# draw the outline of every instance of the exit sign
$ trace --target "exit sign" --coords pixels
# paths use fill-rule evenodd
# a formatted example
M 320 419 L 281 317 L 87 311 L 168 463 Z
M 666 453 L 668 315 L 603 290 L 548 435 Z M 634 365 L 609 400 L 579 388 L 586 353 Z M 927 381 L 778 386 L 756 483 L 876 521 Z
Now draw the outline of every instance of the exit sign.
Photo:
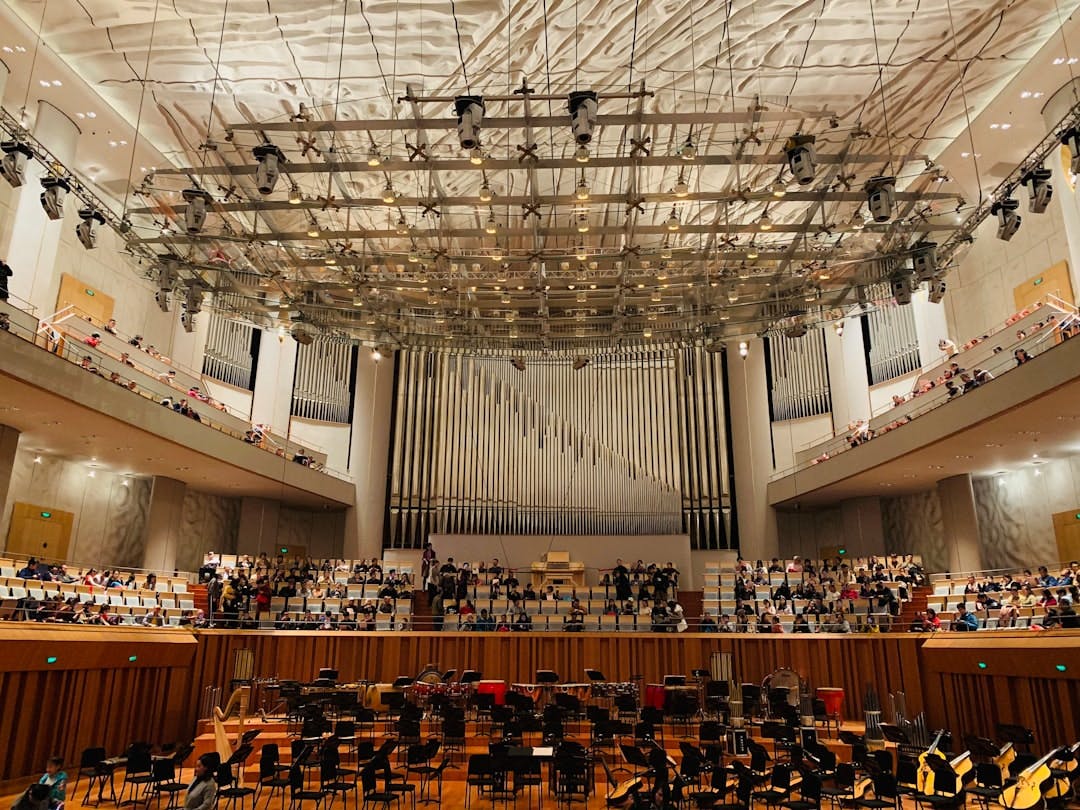
M 52 513 L 48 511 L 41 511 L 40 516 L 45 519 L 48 519 L 52 517 Z M 1080 518 L 1080 514 L 1076 517 Z
M 1042 284 L 1045 278 L 1041 277 L 1040 277 L 1032 281 L 1033 286 L 1038 286 Z

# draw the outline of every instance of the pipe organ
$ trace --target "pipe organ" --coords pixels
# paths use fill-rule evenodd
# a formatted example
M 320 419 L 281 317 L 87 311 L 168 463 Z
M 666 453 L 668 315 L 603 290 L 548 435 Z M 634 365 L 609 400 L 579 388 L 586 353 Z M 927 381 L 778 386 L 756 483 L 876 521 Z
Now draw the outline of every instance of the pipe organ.
M 824 330 L 814 329 L 803 337 L 791 338 L 781 335 L 770 335 L 766 338 L 767 362 L 771 415 L 772 421 L 798 419 L 830 412 L 832 408 Z
M 251 324 L 229 318 L 213 310 L 210 314 L 202 371 L 204 375 L 236 387 L 249 390 L 254 390 L 254 358 L 257 354 L 259 333 Z
M 596 357 L 576 371 L 570 360 L 526 355 L 524 370 L 517 370 L 507 358 L 412 349 L 399 352 L 396 370 L 385 545 L 419 548 L 431 533 L 511 534 L 689 534 L 694 548 L 730 548 L 732 493 L 722 354 L 692 348 L 631 352 Z
M 351 423 L 357 356 L 357 348 L 350 341 L 320 336 L 308 344 L 300 344 L 297 348 L 296 370 L 293 386 L 292 415 L 307 419 L 344 424 Z
M 913 308 L 910 304 L 901 306 L 896 304 L 887 285 L 878 285 L 869 293 L 878 303 L 878 308 L 864 316 L 864 338 L 866 342 L 870 385 L 875 385 L 919 370 L 921 362 Z

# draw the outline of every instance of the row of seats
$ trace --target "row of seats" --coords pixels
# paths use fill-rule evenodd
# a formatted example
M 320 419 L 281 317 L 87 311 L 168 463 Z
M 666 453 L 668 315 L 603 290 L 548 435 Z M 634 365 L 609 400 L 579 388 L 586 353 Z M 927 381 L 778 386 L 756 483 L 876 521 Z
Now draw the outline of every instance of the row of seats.
M 140 591 L 115 588 L 109 589 L 91 589 L 87 586 L 56 583 L 44 583 L 33 580 L 23 580 L 16 578 L 6 578 L 0 582 L 0 598 L 24 599 L 28 596 L 41 601 L 54 598 L 58 594 L 66 600 L 76 596 L 80 602 L 90 602 L 94 604 L 108 604 L 112 606 L 145 607 L 150 608 L 157 606 L 168 608 L 175 607 L 182 609 L 193 608 L 192 596 L 185 591 L 174 592 L 158 591 Z
M 826 608 L 842 607 L 845 612 L 864 614 L 873 612 L 884 613 L 884 609 L 879 610 L 875 600 L 865 599 L 855 599 L 851 600 L 835 600 L 835 602 L 823 602 Z M 732 616 L 740 606 L 730 595 L 723 599 L 718 599 L 708 596 L 703 600 L 703 610 L 715 616 L 724 613 Z M 788 602 L 793 614 L 801 614 L 806 607 L 810 604 L 810 600 L 796 599 Z M 757 615 L 763 608 L 763 600 L 751 601 L 747 600 L 741 606 Z
M 339 614 L 350 599 L 319 599 L 311 597 L 272 597 L 269 610 L 275 615 L 285 611 L 302 614 L 308 611 L 318 615 L 324 613 Z M 401 598 L 391 601 L 395 608 L 395 613 L 410 614 L 412 605 L 411 598 Z M 372 596 L 369 601 L 376 602 Z

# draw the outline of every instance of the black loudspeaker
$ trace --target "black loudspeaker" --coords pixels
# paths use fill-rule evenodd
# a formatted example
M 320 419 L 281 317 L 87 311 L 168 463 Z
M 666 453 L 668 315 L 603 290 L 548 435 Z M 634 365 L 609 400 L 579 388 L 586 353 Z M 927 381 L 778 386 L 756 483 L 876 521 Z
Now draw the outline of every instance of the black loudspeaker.
M 745 756 L 749 754 L 748 741 L 748 732 L 744 729 L 732 729 L 730 732 L 730 753 L 736 756 Z

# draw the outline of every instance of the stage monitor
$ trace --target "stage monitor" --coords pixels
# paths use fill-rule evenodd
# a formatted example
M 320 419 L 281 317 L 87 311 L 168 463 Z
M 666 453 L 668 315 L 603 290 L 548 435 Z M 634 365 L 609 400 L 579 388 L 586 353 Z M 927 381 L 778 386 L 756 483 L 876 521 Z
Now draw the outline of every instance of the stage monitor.
M 666 687 L 680 687 L 686 685 L 686 677 L 683 675 L 664 675 L 663 684 Z
M 539 684 L 549 685 L 558 683 L 560 679 L 556 672 L 549 670 L 536 670 L 536 682 Z

